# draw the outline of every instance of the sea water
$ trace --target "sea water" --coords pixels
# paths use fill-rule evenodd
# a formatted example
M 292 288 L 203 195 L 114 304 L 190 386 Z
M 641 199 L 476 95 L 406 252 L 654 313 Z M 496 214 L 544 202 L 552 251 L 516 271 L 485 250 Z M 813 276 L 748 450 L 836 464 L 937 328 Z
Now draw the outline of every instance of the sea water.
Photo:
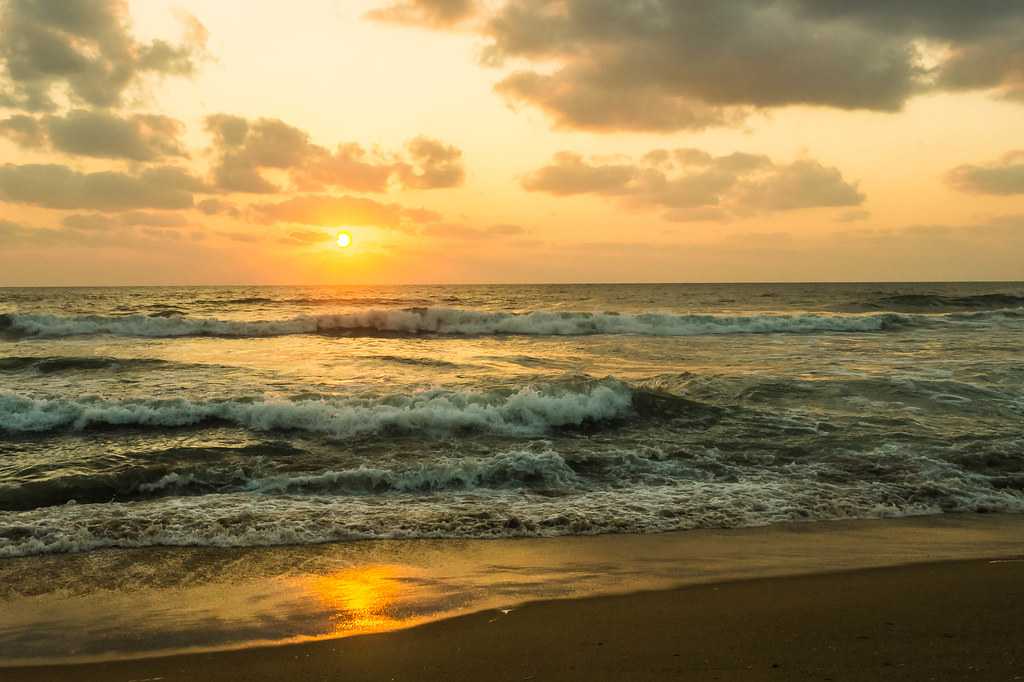
M 104 547 L 277 545 L 379 538 L 480 538 L 650 532 L 763 525 L 782 521 L 893 517 L 951 512 L 1021 513 L 1024 503 L 1024 284 L 624 285 L 0 289 L 0 556 L 86 551 Z

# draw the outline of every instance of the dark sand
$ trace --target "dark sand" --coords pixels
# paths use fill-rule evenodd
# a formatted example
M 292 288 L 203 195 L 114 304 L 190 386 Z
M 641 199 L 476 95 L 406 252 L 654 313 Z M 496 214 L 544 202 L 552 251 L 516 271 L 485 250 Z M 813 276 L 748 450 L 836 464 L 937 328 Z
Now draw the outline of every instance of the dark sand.
M 69 666 L 0 669 L 0 680 L 134 681 L 217 680 L 690 680 L 1024 680 L 1024 559 L 940 563 L 805 576 L 749 580 L 619 596 L 531 603 L 505 614 L 488 611 L 394 632 L 287 646 Z

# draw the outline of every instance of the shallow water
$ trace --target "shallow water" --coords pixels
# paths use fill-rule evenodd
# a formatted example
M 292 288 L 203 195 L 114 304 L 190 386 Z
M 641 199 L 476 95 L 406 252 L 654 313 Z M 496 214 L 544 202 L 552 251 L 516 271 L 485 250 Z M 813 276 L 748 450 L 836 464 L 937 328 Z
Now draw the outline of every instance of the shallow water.
M 473 612 L 492 611 L 491 618 L 502 618 L 528 601 L 573 599 L 774 576 L 813 574 L 925 562 L 988 559 L 991 565 L 1021 561 L 1022 519 L 1007 515 L 946 515 L 892 520 L 786 524 L 769 527 L 659 534 L 493 540 L 383 540 L 261 548 L 166 548 L 118 549 L 66 555 L 38 555 L 0 560 L 0 679 L 4 666 L 93 661 L 283 644 L 390 631 Z
M 983 511 L 1024 512 L 1024 367 L 1024 284 L 859 285 L 588 285 L 439 287 L 0 289 L 0 556 L 158 545 L 243 546 L 367 538 L 544 536 L 748 526 L 784 521 Z

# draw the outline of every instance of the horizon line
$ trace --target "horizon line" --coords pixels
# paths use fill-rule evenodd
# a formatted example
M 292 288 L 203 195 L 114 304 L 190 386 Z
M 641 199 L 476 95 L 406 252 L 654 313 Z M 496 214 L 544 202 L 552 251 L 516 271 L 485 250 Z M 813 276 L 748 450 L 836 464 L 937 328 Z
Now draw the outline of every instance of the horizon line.
M 542 286 L 744 286 L 849 285 L 912 285 L 992 284 L 1024 285 L 1024 280 L 964 280 L 813 280 L 685 281 L 588 281 L 552 282 L 465 282 L 375 283 L 370 282 L 356 283 L 313 284 L 307 283 L 273 284 L 247 283 L 222 283 L 218 284 L 202 283 L 189 284 L 183 283 L 151 284 L 0 284 L 0 289 L 64 289 L 169 288 L 221 288 L 242 287 L 265 288 L 332 287 L 425 287 Z

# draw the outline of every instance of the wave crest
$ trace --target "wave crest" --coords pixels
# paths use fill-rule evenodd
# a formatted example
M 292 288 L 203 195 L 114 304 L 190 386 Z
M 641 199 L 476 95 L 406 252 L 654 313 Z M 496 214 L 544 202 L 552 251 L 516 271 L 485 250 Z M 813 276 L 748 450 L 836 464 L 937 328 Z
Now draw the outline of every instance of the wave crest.
M 383 433 L 406 434 L 443 434 L 470 430 L 508 436 L 540 435 L 552 428 L 575 426 L 628 416 L 632 409 L 632 392 L 625 384 L 612 380 L 589 383 L 578 390 L 528 387 L 513 393 L 477 393 L 434 390 L 412 395 L 377 399 L 355 398 L 347 399 L 242 401 L 139 400 L 107 401 L 96 399 L 31 399 L 12 394 L 0 394 L 0 431 L 15 433 L 45 432 L 60 429 L 78 430 L 98 426 L 184 427 L 220 421 L 257 431 L 296 430 L 322 435 L 334 439 L 359 438 Z
M 739 315 L 686 314 L 676 315 L 654 313 L 634 314 L 538 311 L 519 314 L 444 308 L 411 308 L 407 309 L 373 309 L 341 314 L 302 316 L 279 320 L 244 321 L 203 318 L 132 316 L 115 317 L 93 316 L 63 316 L 44 314 L 0 314 L 0 329 L 11 335 L 38 337 L 58 337 L 100 334 L 135 337 L 175 337 L 198 336 L 227 337 L 263 337 L 302 334 L 371 335 L 455 335 L 466 336 L 499 335 L 563 336 L 610 334 L 658 336 L 680 336 L 740 334 L 844 332 L 874 332 L 914 324 L 912 317 L 892 313 L 864 315 L 811 314 Z

